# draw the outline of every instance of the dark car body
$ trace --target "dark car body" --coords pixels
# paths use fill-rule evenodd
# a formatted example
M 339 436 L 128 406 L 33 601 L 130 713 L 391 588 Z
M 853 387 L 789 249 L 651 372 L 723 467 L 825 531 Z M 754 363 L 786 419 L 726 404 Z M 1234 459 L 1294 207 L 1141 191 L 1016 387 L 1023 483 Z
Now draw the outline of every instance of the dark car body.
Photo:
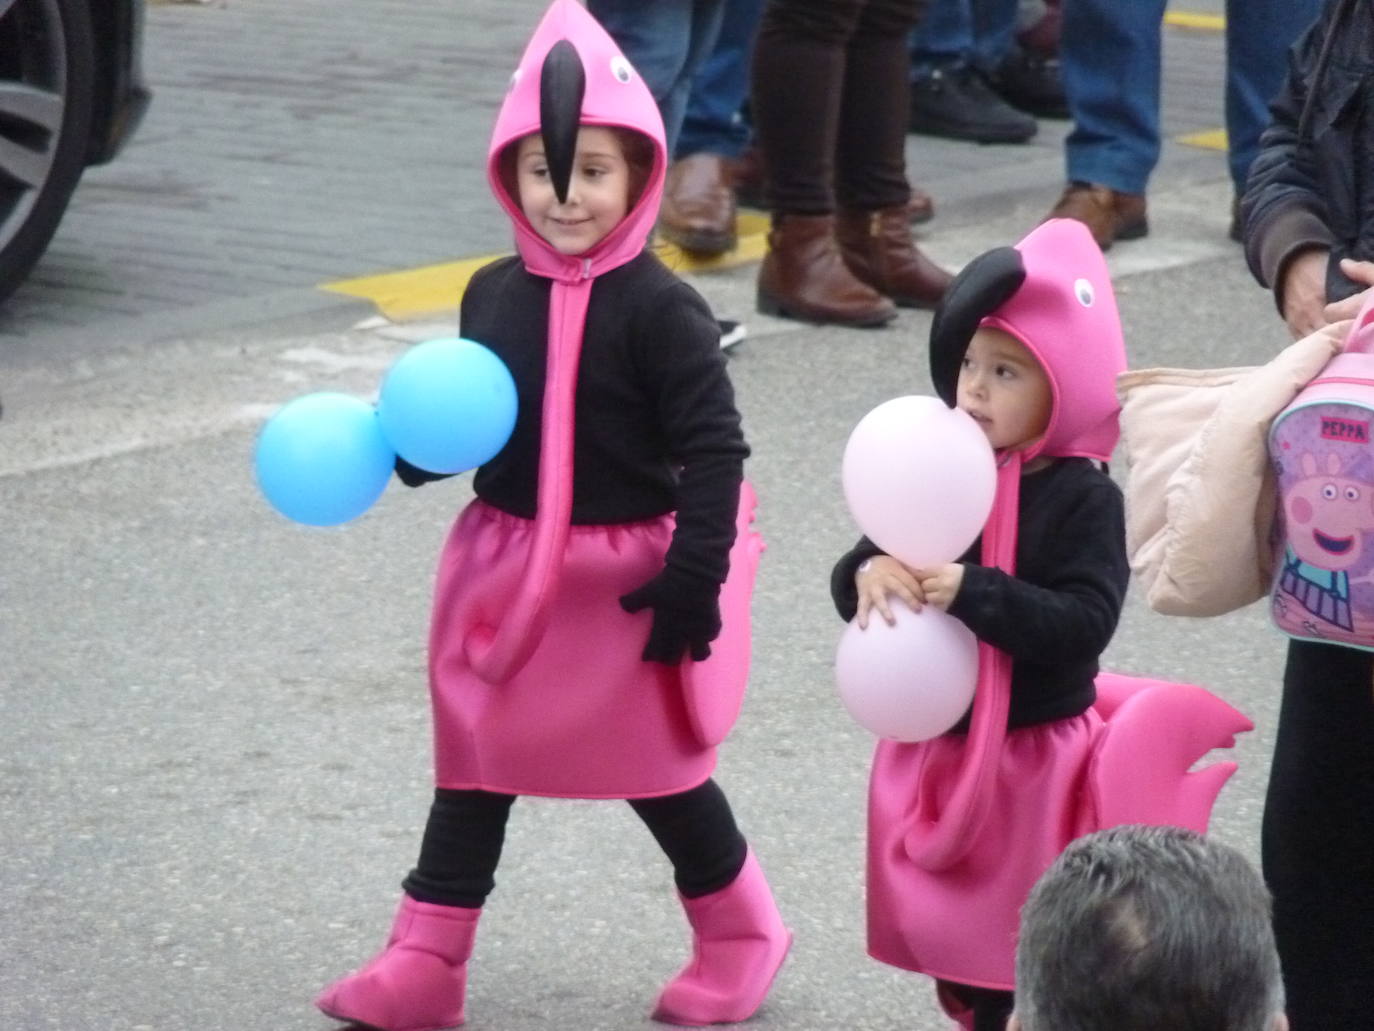
M 143 75 L 142 54 L 145 0 L 0 0 L 0 300 L 7 296 L 23 282 L 48 245 L 86 168 L 112 160 L 132 137 L 150 102 L 150 92 Z
M 145 13 L 144 0 L 89 0 L 96 43 L 96 87 L 87 165 L 103 164 L 113 159 L 135 131 L 151 100 L 151 92 L 143 76 L 142 61 L 143 24 Z M 100 46 L 101 40 L 109 40 L 110 46 Z

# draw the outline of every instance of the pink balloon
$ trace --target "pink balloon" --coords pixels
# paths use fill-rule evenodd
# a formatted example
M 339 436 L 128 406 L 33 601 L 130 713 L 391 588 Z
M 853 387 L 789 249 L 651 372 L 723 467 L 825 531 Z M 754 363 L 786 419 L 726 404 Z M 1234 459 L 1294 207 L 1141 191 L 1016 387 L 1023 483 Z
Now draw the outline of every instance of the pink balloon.
M 904 742 L 924 741 L 941 735 L 957 723 L 972 704 L 978 671 L 977 638 L 959 620 L 930 605 L 915 613 L 895 598 L 890 601 L 896 625 L 891 627 L 874 611 L 865 630 L 860 630 L 857 620 L 851 621 L 841 637 L 836 656 L 836 682 L 843 704 L 857 723 L 881 738 Z
M 930 396 L 903 396 L 888 401 L 871 410 L 852 431 L 842 460 L 842 485 L 850 511 L 865 536 L 913 569 L 955 561 L 977 538 L 991 511 L 996 485 L 995 458 L 985 435 L 969 415 Z

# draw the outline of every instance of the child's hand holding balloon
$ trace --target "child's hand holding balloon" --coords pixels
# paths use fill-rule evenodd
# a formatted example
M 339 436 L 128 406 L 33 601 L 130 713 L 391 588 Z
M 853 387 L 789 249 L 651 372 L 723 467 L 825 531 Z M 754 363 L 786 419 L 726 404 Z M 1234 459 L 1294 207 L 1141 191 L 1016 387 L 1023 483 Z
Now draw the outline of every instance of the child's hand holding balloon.
M 939 566 L 916 571 L 916 576 L 927 603 L 943 611 L 947 611 L 957 595 L 964 577 L 964 565 L 960 563 L 947 563 Z
M 858 593 L 858 605 L 856 619 L 860 629 L 866 629 L 872 611 L 876 610 L 888 626 L 895 626 L 896 620 L 889 602 L 889 597 L 900 599 L 914 612 L 919 612 L 925 599 L 921 583 L 914 573 L 896 559 L 887 555 L 878 555 L 861 563 L 856 575 L 856 585 Z

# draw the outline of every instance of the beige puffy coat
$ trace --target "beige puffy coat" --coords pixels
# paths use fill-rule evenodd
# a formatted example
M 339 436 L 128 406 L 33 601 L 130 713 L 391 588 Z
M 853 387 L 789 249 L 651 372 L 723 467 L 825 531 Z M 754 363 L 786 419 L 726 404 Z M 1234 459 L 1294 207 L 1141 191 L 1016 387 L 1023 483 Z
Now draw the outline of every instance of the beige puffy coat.
M 1117 377 L 1117 392 L 1122 404 L 1121 443 L 1128 466 L 1125 492 L 1127 545 L 1133 572 L 1144 586 L 1149 607 L 1168 615 L 1213 616 L 1241 608 L 1265 596 L 1271 587 L 1275 552 L 1271 537 L 1277 493 L 1266 444 L 1271 421 L 1342 347 L 1351 323 L 1342 321 L 1295 342 L 1263 366 L 1204 370 L 1162 368 L 1128 371 Z

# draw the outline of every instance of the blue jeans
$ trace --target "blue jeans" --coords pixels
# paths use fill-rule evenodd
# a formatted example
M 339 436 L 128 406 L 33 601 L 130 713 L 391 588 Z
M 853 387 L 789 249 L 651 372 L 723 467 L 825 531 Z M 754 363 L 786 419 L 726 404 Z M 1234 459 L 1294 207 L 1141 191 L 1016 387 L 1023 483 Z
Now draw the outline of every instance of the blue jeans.
M 1075 125 L 1066 142 L 1067 179 L 1101 184 L 1125 193 L 1143 194 L 1160 152 L 1159 116 L 1162 20 L 1167 0 L 1064 0 L 1061 55 L 1066 94 Z M 1259 136 L 1269 121 L 1268 104 L 1287 72 L 1287 49 L 1316 17 L 1322 0 L 1226 0 L 1226 126 L 1230 144 L 1228 167 L 1236 191 L 1242 191 L 1249 166 L 1257 153 Z
M 755 39 L 765 0 L 728 0 L 716 44 L 692 82 L 680 135 L 673 157 L 682 157 L 702 152 L 738 157 L 749 144 L 752 133 L 740 112 L 749 90 L 752 57 Z
M 643 78 L 658 104 L 663 119 L 668 156 L 674 154 L 695 75 L 716 44 L 727 0 L 588 0 L 587 8 L 614 39 L 630 62 Z
M 912 78 L 925 78 L 936 68 L 968 64 L 987 70 L 996 67 L 1011 47 L 1017 25 L 1018 0 L 932 0 L 911 36 Z

